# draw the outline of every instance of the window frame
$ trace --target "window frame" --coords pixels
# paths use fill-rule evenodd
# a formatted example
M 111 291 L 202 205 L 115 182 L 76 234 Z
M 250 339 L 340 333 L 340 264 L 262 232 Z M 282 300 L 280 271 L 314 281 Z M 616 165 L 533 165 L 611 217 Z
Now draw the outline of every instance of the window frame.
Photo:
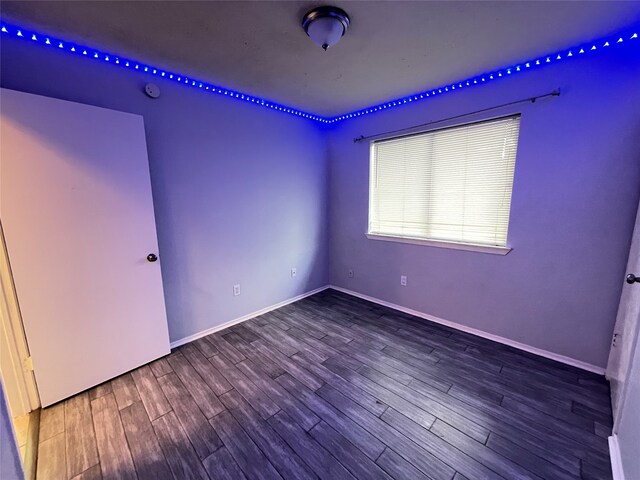
M 364 234 L 368 239 L 382 241 L 434 247 L 477 252 L 505 256 L 513 249 L 510 243 L 508 233 L 506 246 L 480 244 L 450 240 L 434 239 L 419 237 L 405 236 L 393 234 L 375 233 L 370 231 L 372 211 L 373 195 L 372 183 L 374 178 L 374 143 L 392 140 L 396 140 L 419 135 L 444 131 L 452 129 L 512 118 L 520 118 L 520 128 L 522 124 L 522 112 L 514 112 L 508 114 L 476 120 L 470 122 L 455 124 L 437 128 L 417 131 L 399 135 L 380 137 L 369 142 L 369 184 L 367 230 Z M 508 223 L 510 228 L 511 218 L 511 208 L 510 206 Z M 512 195 L 515 182 L 515 167 L 512 188 Z M 520 142 L 520 134 L 518 133 L 517 146 Z M 516 161 L 518 155 L 516 150 Z

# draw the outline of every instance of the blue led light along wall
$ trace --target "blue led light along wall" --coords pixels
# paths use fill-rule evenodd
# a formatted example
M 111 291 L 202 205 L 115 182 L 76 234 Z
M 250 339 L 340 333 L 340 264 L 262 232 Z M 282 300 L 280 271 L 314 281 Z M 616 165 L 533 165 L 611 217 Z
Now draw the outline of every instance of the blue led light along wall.
M 388 101 L 384 103 L 334 117 L 329 119 L 327 123 L 332 123 L 377 112 L 411 103 L 458 90 L 481 85 L 512 76 L 519 73 L 539 68 L 546 65 L 604 50 L 613 46 L 635 45 L 637 49 L 639 43 L 637 29 L 608 37 L 550 54 L 512 66 L 486 73 L 473 77 L 404 97 Z
M 215 85 L 119 56 L 63 40 L 2 22 L 1 30 L 3 34 L 15 36 L 42 45 L 60 49 L 71 54 L 83 56 L 147 74 L 168 79 L 188 87 L 201 89 L 206 92 L 226 96 L 237 100 L 326 124 L 332 124 L 352 118 L 358 117 L 417 102 L 459 90 L 479 86 L 547 65 L 598 52 L 614 47 L 622 48 L 632 44 L 636 49 L 640 43 L 638 39 L 638 31 L 640 27 L 621 33 L 573 47 L 476 76 L 368 107 L 348 113 L 328 118 L 230 89 Z
M 261 98 L 191 78 L 188 76 L 172 72 L 106 52 L 63 40 L 2 22 L 0 29 L 3 34 L 15 36 L 40 45 L 56 48 L 74 55 L 79 55 L 87 58 L 109 63 L 113 65 L 174 81 L 189 87 L 201 89 L 206 92 L 230 97 L 240 101 L 246 102 L 303 118 L 307 118 L 316 121 L 326 123 L 327 120 L 317 115 Z

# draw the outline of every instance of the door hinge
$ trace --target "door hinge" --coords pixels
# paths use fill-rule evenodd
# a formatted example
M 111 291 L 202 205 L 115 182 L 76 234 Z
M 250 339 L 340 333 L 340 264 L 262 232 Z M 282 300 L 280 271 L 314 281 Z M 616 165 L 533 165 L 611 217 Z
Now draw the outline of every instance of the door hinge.
M 30 356 L 25 359 L 24 358 L 23 365 L 25 370 L 28 371 L 34 371 L 33 364 L 33 360 L 31 356 Z

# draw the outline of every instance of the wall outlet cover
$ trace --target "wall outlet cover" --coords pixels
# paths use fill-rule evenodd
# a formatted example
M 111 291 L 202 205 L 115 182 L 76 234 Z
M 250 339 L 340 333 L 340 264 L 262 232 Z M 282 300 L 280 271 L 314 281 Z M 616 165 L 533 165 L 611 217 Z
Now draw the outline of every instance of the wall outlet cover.
M 233 286 L 233 295 L 236 296 L 240 295 L 240 284 L 237 284 Z
M 400 281 L 401 286 L 407 286 L 407 276 L 401 274 Z

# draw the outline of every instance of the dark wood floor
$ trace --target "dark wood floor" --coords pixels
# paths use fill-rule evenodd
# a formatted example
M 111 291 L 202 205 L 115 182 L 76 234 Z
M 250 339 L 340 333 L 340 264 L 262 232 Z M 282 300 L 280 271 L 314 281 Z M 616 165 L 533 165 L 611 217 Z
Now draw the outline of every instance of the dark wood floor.
M 178 348 L 168 356 L 42 411 L 38 471 L 38 478 L 171 479 L 391 479 L 475 480 L 480 479 L 571 479 L 600 480 L 611 478 L 607 441 L 612 425 L 608 385 L 604 378 L 333 291 L 329 290 Z

